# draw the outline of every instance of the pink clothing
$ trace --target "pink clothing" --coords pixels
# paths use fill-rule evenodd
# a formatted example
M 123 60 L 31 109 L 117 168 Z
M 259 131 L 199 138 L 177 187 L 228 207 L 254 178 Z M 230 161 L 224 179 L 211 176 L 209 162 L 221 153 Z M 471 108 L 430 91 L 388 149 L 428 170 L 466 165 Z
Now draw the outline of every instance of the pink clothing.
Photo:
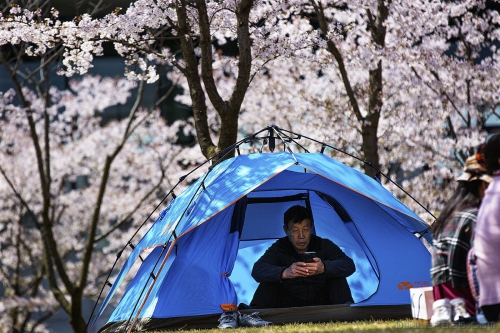
M 477 260 L 477 276 L 479 284 L 479 306 L 496 304 L 500 303 L 500 175 L 496 175 L 488 187 L 486 191 L 479 210 L 476 227 L 474 245 L 474 249 Z

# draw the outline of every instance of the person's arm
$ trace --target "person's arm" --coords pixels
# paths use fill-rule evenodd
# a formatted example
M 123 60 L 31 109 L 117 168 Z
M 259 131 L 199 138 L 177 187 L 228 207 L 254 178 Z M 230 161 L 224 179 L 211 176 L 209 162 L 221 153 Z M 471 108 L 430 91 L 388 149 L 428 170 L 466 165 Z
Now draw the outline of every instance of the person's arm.
M 279 253 L 277 243 L 273 243 L 266 251 L 255 263 L 252 270 L 251 274 L 255 281 L 260 283 L 263 282 L 277 282 L 281 281 L 283 271 L 288 267 L 284 266 L 280 266 Z
M 356 270 L 355 265 L 353 260 L 349 257 L 335 244 L 329 240 L 325 240 L 322 245 L 325 251 L 325 256 L 323 262 L 325 269 L 325 274 L 329 277 L 347 277 L 353 274 Z

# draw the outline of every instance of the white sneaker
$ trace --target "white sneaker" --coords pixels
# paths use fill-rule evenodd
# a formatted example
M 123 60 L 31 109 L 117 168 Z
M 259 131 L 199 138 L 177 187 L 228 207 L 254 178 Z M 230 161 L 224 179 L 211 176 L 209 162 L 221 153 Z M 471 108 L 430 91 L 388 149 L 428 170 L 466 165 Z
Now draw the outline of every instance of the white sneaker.
M 455 298 L 450 301 L 450 304 L 453 308 L 453 321 L 465 321 L 463 320 L 468 319 L 472 316 L 467 312 L 466 307 L 466 305 L 464 299 L 460 298 Z
M 450 302 L 448 299 L 442 299 L 435 301 L 433 304 L 433 314 L 431 318 L 430 323 L 433 327 L 438 325 L 445 324 L 450 324 L 451 322 L 451 316 L 452 312 Z

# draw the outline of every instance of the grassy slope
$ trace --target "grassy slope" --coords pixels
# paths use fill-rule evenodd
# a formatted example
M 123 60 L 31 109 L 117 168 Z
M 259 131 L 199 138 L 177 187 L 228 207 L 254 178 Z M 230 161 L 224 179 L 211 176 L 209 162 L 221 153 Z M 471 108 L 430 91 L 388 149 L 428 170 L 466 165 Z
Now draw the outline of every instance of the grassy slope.
M 310 324 L 292 324 L 271 326 L 262 328 L 248 328 L 226 329 L 225 332 L 238 333 L 262 332 L 263 333 L 315 333 L 338 332 L 361 332 L 366 331 L 371 333 L 386 332 L 436 332 L 441 333 L 453 331 L 462 333 L 469 332 L 500 333 L 500 325 L 492 324 L 481 325 L 477 324 L 464 324 L 444 326 L 433 328 L 429 325 L 412 320 L 402 320 L 384 321 L 379 320 L 375 321 L 341 322 L 334 323 Z M 205 330 L 167 331 L 156 331 L 151 333 L 181 332 L 192 333 L 210 333 L 221 332 L 221 329 L 203 329 Z

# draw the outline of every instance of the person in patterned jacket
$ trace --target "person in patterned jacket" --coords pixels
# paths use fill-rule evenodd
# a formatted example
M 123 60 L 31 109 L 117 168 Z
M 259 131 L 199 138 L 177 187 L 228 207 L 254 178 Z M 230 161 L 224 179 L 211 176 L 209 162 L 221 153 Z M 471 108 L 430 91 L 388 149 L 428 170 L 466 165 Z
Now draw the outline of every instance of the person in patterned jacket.
M 467 256 L 469 249 L 473 246 L 474 232 L 479 206 L 491 178 L 487 173 L 486 169 L 479 164 L 475 156 L 467 158 L 463 174 L 457 179 L 458 183 L 457 189 L 451 198 L 445 205 L 439 216 L 433 225 L 433 234 L 434 240 L 432 258 L 432 266 L 430 271 L 433 288 L 434 300 L 433 308 L 434 313 L 431 319 L 431 325 L 447 324 L 453 321 L 467 320 L 476 314 L 476 303 L 469 286 L 467 275 Z

